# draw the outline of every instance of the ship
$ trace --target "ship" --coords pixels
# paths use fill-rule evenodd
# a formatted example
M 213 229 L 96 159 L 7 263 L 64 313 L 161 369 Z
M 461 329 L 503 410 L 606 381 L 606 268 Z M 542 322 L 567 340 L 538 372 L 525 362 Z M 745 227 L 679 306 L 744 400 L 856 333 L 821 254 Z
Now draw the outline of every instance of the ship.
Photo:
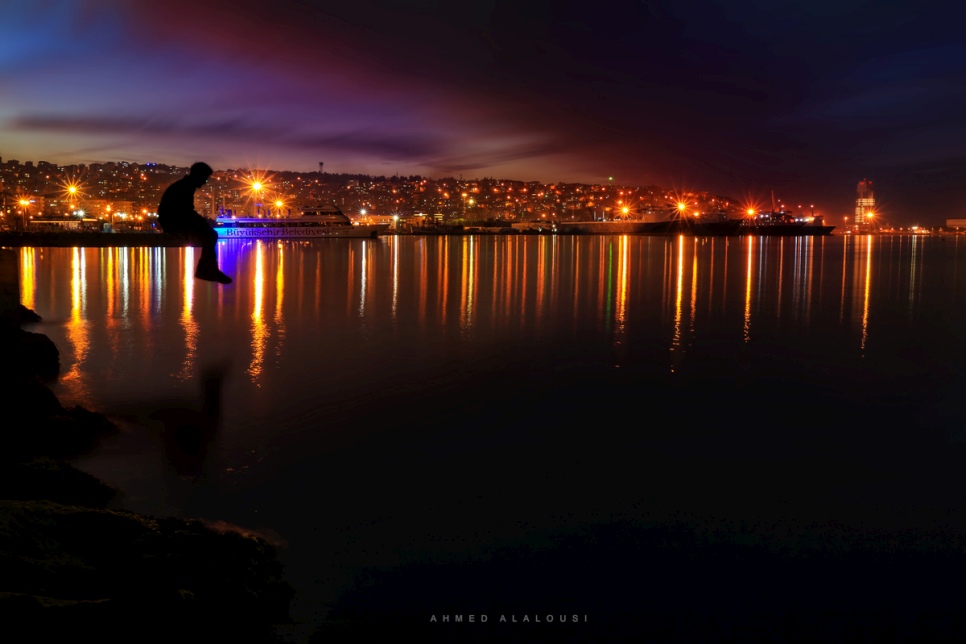
M 741 234 L 742 219 L 729 219 L 724 213 L 697 215 L 682 214 L 676 209 L 646 211 L 638 216 L 599 221 L 559 221 L 554 224 L 554 232 L 561 234 L 624 234 L 647 235 L 729 236 Z
M 218 215 L 214 227 L 219 239 L 269 239 L 292 238 L 302 239 L 323 238 L 376 238 L 388 229 L 389 224 L 366 224 L 354 223 L 334 203 L 321 206 L 301 209 L 299 216 L 279 218 L 240 218 Z
M 768 212 L 763 212 L 749 217 L 741 221 L 740 234 L 763 236 L 829 236 L 836 227 L 833 225 L 825 225 L 822 217 L 797 215 L 785 210 L 776 210 Z
M 749 216 L 743 220 L 740 229 L 742 234 L 760 236 L 826 236 L 831 234 L 835 227 L 834 225 L 825 225 L 823 217 L 814 214 L 814 209 L 810 217 L 803 214 L 796 215 L 782 206 L 776 207 L 776 198 L 772 190 L 771 198 L 772 210 L 755 214 L 753 210 L 749 211 Z

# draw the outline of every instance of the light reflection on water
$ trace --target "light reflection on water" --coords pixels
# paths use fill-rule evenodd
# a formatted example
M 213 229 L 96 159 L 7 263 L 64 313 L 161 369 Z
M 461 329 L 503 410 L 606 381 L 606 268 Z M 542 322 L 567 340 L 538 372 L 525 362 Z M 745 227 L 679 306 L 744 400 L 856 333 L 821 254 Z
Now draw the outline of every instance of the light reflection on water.
M 435 338 L 463 351 L 462 342 L 483 345 L 511 338 L 540 343 L 586 334 L 619 342 L 656 341 L 664 334 L 672 372 L 687 366 L 686 354 L 700 336 L 713 336 L 714 342 L 753 343 L 759 332 L 790 327 L 805 335 L 846 324 L 834 333 L 852 333 L 859 356 L 875 348 L 877 333 L 889 334 L 876 324 L 887 311 L 891 316 L 901 293 L 908 318 L 916 318 L 923 268 L 933 250 L 959 249 L 958 240 L 948 244 L 916 237 L 750 238 L 717 239 L 640 237 L 470 236 L 430 238 L 387 238 L 374 244 L 348 244 L 335 250 L 308 242 L 247 242 L 220 247 L 224 263 L 236 269 L 236 284 L 221 290 L 193 279 L 193 249 L 21 249 L 22 300 L 47 319 L 69 319 L 62 336 L 65 394 L 94 406 L 105 389 L 125 384 L 103 378 L 112 361 L 132 361 L 122 348 L 158 342 L 167 357 L 179 356 L 175 368 L 153 371 L 190 379 L 212 332 L 232 339 L 230 353 L 245 362 L 253 384 L 263 386 L 290 347 L 305 361 L 315 360 L 314 347 L 335 328 L 358 344 L 397 342 L 423 344 Z M 356 346 L 326 356 L 351 363 Z M 838 321 L 828 315 L 832 301 L 838 304 Z M 241 311 L 249 311 L 247 324 L 242 324 Z M 270 351 L 276 366 L 265 364 Z M 725 332 L 737 323 L 740 332 Z
M 705 481 L 708 459 L 725 459 L 741 446 L 744 472 L 753 453 L 779 459 L 813 450 L 812 433 L 841 435 L 902 421 L 933 427 L 963 420 L 949 403 L 966 385 L 959 367 L 966 353 L 966 287 L 954 278 L 966 256 L 965 242 L 914 237 L 732 238 L 519 235 L 279 242 L 235 241 L 219 245 L 220 263 L 236 282 L 226 287 L 192 279 L 196 254 L 189 249 L 20 249 L 22 299 L 45 319 L 35 330 L 48 334 L 61 351 L 62 375 L 54 390 L 64 401 L 132 419 L 124 436 L 83 462 L 87 469 L 129 493 L 124 502 L 132 510 L 198 516 L 279 532 L 293 545 L 289 556 L 303 564 L 316 553 L 343 552 L 345 561 L 323 563 L 338 588 L 362 565 L 393 562 L 414 542 L 422 554 L 477 533 L 480 539 L 516 539 L 522 521 L 542 527 L 661 507 L 661 490 L 690 485 L 664 485 L 667 476 L 730 492 L 727 477 Z M 165 406 L 199 409 L 198 381 L 214 365 L 225 365 L 220 428 L 191 482 L 180 481 L 164 432 L 151 425 L 151 412 Z M 324 490 L 325 512 L 308 513 L 286 501 L 305 490 Z M 770 490 L 783 490 L 782 474 L 769 471 Z M 513 455 L 532 448 L 540 457 L 517 463 Z M 885 401 L 891 406 L 877 417 L 870 402 Z M 307 579 L 321 577 L 313 562 L 305 567 Z M 422 533 L 456 531 L 450 541 Z M 741 490 L 753 511 L 755 491 Z M 485 453 L 485 467 L 465 460 Z M 849 498 L 836 488 L 828 498 Z M 398 517 L 419 517 L 404 527 Z M 512 505 L 523 494 L 527 508 Z

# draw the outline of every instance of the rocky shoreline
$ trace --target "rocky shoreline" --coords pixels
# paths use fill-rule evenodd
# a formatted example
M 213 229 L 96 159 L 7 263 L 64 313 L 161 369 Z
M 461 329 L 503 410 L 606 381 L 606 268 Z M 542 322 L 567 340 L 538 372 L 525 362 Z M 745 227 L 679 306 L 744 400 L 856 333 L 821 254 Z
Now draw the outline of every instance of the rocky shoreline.
M 22 306 L 5 311 L 0 322 L 0 392 L 7 446 L 0 454 L 0 575 L 0 615 L 14 632 L 30 632 L 31 640 L 54 635 L 77 635 L 80 628 L 92 628 L 97 641 L 106 641 L 105 636 L 137 641 L 149 635 L 243 637 L 245 641 L 270 641 L 278 625 L 287 622 L 293 590 L 282 578 L 282 567 L 271 544 L 256 537 L 210 529 L 199 521 L 145 516 L 107 508 L 117 491 L 69 464 L 68 459 L 88 451 L 117 428 L 105 415 L 79 407 L 65 408 L 47 385 L 59 375 L 59 352 L 48 336 L 23 330 L 23 324 L 39 321 L 38 315 Z

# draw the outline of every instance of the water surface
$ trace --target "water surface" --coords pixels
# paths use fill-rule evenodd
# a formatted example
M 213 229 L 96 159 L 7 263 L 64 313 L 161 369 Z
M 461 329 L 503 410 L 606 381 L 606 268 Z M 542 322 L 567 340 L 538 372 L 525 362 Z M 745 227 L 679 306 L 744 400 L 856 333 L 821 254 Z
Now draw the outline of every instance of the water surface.
M 692 553 L 711 543 L 767 545 L 770 553 L 803 552 L 827 541 L 846 551 L 884 536 L 948 545 L 964 531 L 962 367 L 966 342 L 966 241 L 957 236 L 835 236 L 824 238 L 714 238 L 607 236 L 413 236 L 363 240 L 222 242 L 220 263 L 236 282 L 227 288 L 192 279 L 197 250 L 174 248 L 20 248 L 22 300 L 44 318 L 34 329 L 50 336 L 61 351 L 61 377 L 54 389 L 63 402 L 106 412 L 124 431 L 77 464 L 124 491 L 119 507 L 152 514 L 197 517 L 241 526 L 276 539 L 297 597 L 289 638 L 303 638 L 341 606 L 360 606 L 368 620 L 422 627 L 441 612 L 574 612 L 621 632 L 640 632 L 669 610 L 713 611 L 720 597 L 748 595 L 756 607 L 770 605 L 759 578 L 772 564 L 751 564 L 740 573 L 668 564 L 667 543 L 688 543 Z M 177 428 L 201 417 L 206 388 L 222 411 L 217 427 L 196 422 L 197 432 Z M 796 567 L 778 586 L 807 589 Z M 726 589 L 716 585 L 722 578 L 746 580 Z M 355 586 L 380 570 L 376 585 Z

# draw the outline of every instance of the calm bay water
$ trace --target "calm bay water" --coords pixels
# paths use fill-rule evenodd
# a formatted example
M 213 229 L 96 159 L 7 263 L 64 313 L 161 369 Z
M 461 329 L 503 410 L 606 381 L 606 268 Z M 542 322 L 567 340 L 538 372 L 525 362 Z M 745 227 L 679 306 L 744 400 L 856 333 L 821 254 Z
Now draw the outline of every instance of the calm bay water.
M 533 638 L 550 624 L 495 628 L 499 614 L 575 613 L 590 623 L 553 626 L 562 638 L 595 625 L 613 634 L 681 631 L 663 621 L 668 614 L 712 614 L 739 596 L 755 616 L 782 610 L 782 593 L 801 592 L 826 611 L 855 601 L 854 595 L 813 593 L 788 553 L 862 550 L 862 544 L 892 539 L 911 555 L 942 548 L 966 536 L 962 393 L 966 388 L 966 238 L 897 236 L 708 239 L 619 236 L 465 236 L 274 242 L 230 242 L 219 245 L 222 267 L 236 282 L 227 288 L 192 279 L 196 249 L 20 249 L 22 302 L 44 318 L 33 330 L 48 334 L 61 351 L 61 377 L 53 388 L 62 401 L 112 415 L 124 430 L 76 464 L 124 491 L 117 506 L 140 512 L 224 521 L 275 539 L 297 595 L 288 639 L 303 640 L 325 620 L 354 608 L 360 624 L 441 630 L 432 615 L 489 613 L 489 630 L 463 623 L 461 633 Z M 737 569 L 687 564 L 667 553 L 672 541 L 696 556 L 714 545 L 763 548 Z M 206 382 L 222 411 L 216 426 L 200 420 Z M 838 560 L 830 574 L 855 581 L 856 572 Z M 909 605 L 904 585 L 880 597 Z

